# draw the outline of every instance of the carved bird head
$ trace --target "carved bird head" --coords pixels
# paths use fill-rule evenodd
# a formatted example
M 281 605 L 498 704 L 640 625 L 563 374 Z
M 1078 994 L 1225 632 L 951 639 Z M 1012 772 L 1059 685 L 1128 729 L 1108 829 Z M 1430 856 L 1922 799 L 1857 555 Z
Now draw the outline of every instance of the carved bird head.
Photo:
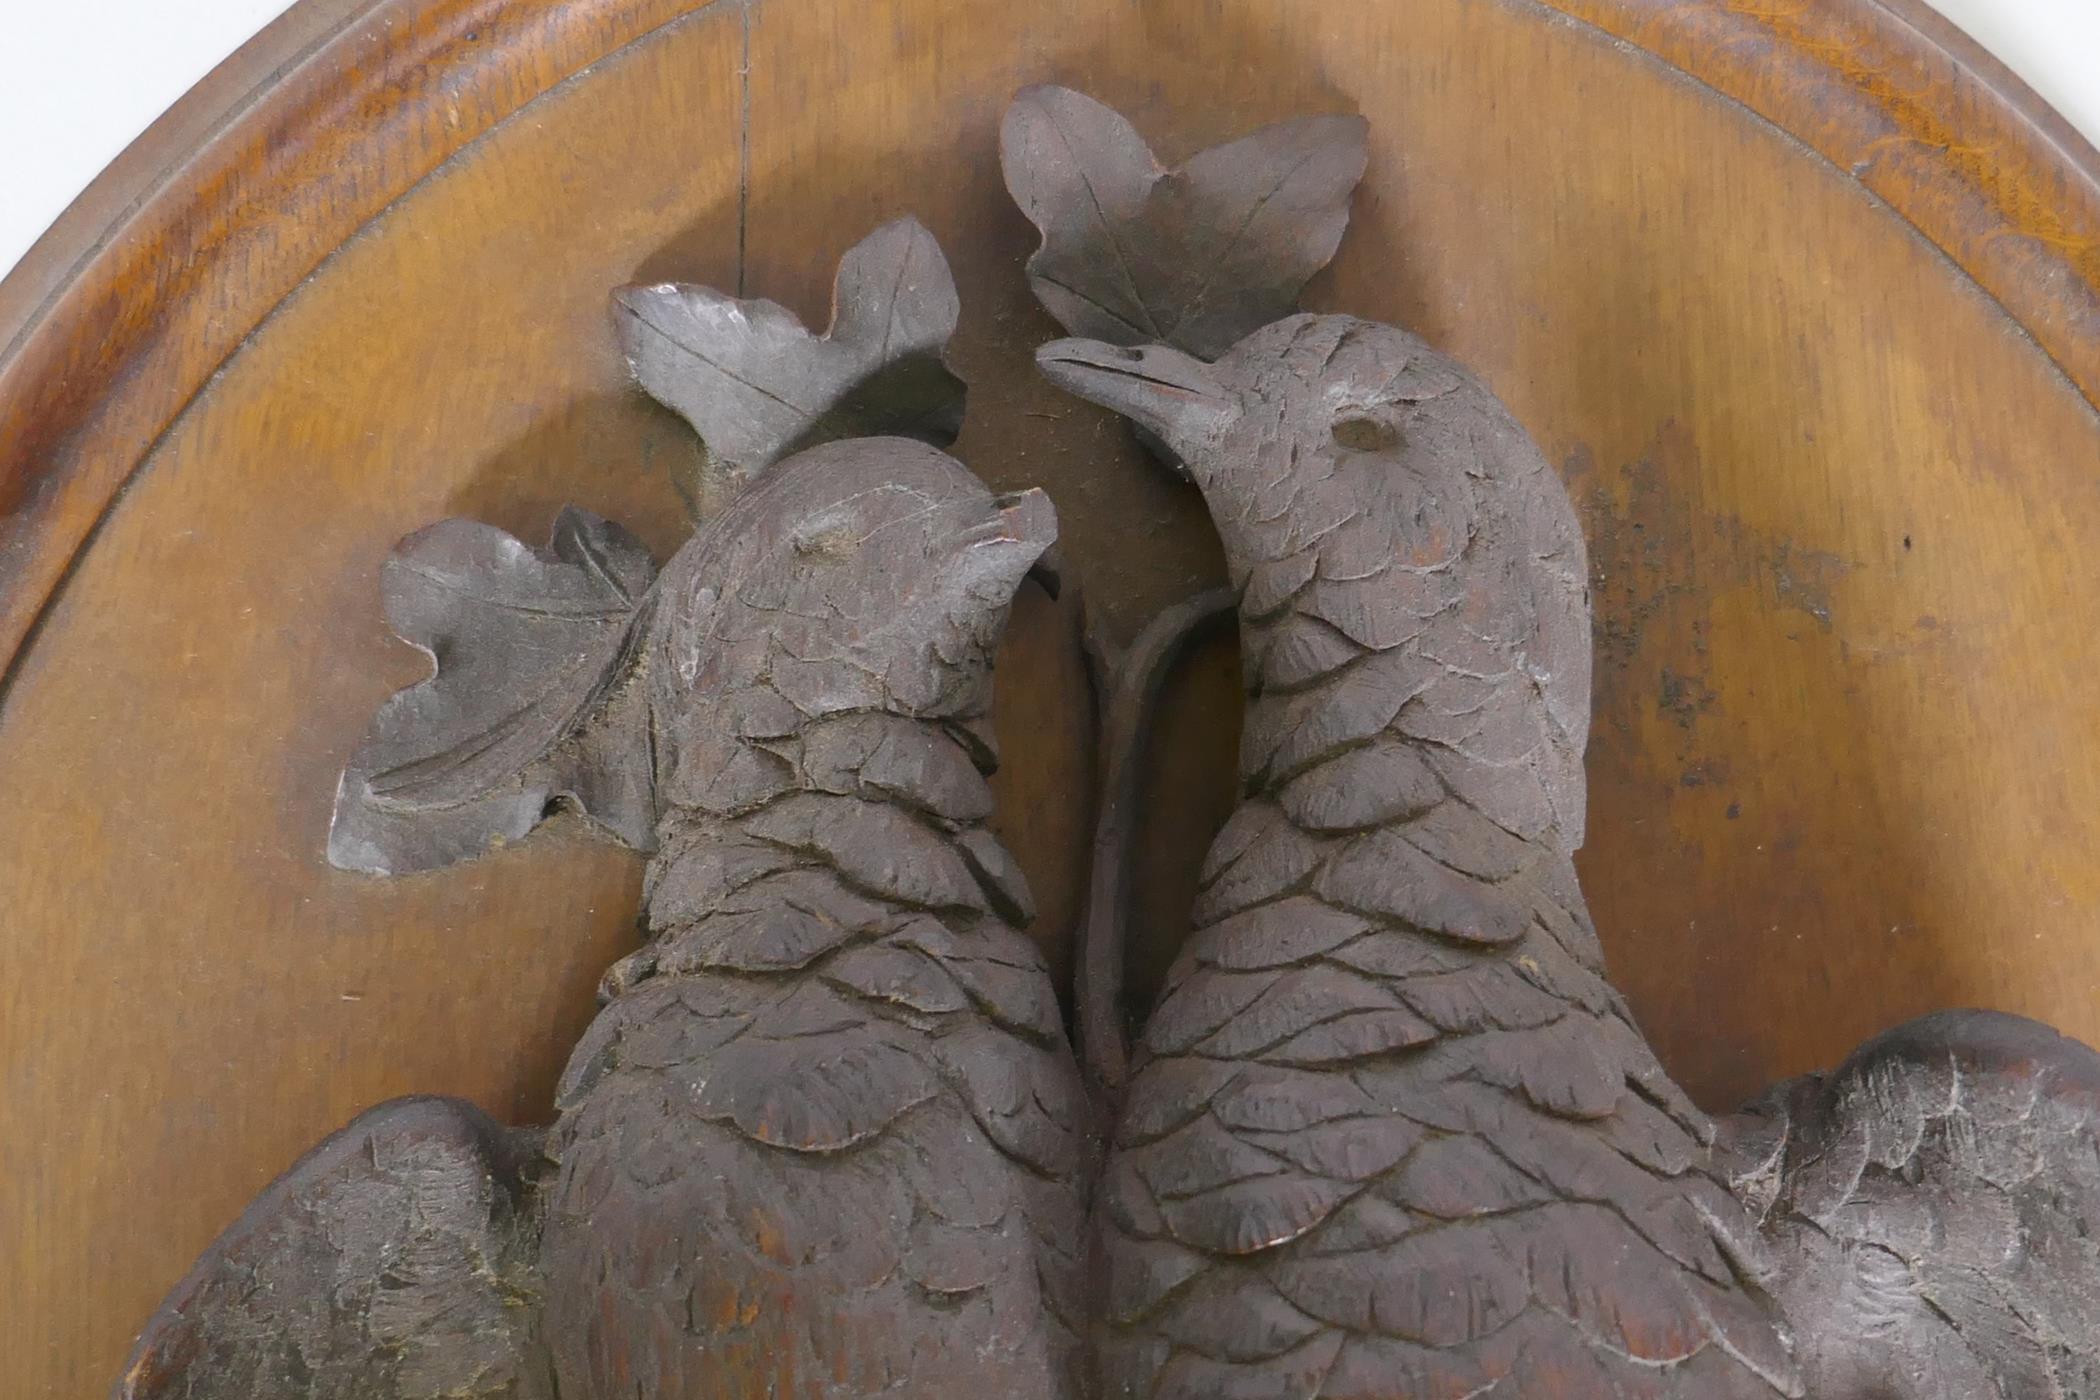
M 1495 477 L 1499 464 L 1465 449 L 1486 446 L 1466 432 L 1475 419 L 1507 416 L 1486 389 L 1454 362 L 1405 330 L 1348 316 L 1301 313 L 1272 323 L 1246 337 L 1211 364 L 1166 345 L 1127 347 L 1081 339 L 1058 340 L 1038 349 L 1037 360 L 1047 377 L 1064 389 L 1125 415 L 1213 498 L 1220 489 L 1251 493 L 1277 481 L 1280 465 L 1381 461 L 1428 485 L 1459 486 L 1461 474 Z M 1510 466 L 1528 474 L 1528 460 Z
M 1200 487 L 1219 531 L 1246 619 L 1273 625 L 1247 652 L 1250 681 L 1289 690 L 1366 652 L 1417 645 L 1437 664 L 1473 679 L 1518 670 L 1529 674 L 1551 723 L 1559 828 L 1572 848 L 1580 829 L 1580 753 L 1587 730 L 1591 670 L 1586 556 L 1579 526 L 1565 489 L 1520 425 L 1481 382 L 1411 333 L 1347 316 L 1298 314 L 1247 335 L 1213 364 L 1158 344 L 1129 350 L 1089 340 L 1057 340 L 1038 351 L 1040 367 L 1061 387 L 1126 415 L 1175 459 Z
M 647 649 L 659 731 L 680 712 L 726 706 L 725 719 L 754 738 L 813 718 L 879 709 L 923 719 L 971 718 L 981 708 L 992 655 L 1017 586 L 1054 541 L 1057 520 L 1041 490 L 997 497 L 955 460 L 925 444 L 902 438 L 863 438 L 824 444 L 778 464 L 680 550 L 659 581 Z
M 1055 514 L 1040 491 L 999 498 L 933 445 L 954 439 L 965 388 L 942 360 L 960 309 L 951 275 L 931 233 L 908 218 L 880 227 L 840 260 L 831 328 L 817 336 L 778 304 L 673 283 L 624 289 L 615 296 L 616 325 L 640 386 L 691 423 L 704 443 L 699 475 L 680 482 L 696 512 L 710 517 L 659 575 L 638 539 L 587 511 L 565 510 L 544 550 L 472 521 L 446 521 L 404 539 L 387 568 L 387 609 L 397 634 L 429 654 L 435 673 L 383 704 L 340 782 L 328 853 L 336 865 L 380 874 L 434 868 L 522 837 L 555 804 L 577 807 L 628 845 L 651 850 L 662 807 L 720 788 L 741 755 L 826 717 L 878 712 L 940 722 L 989 769 L 989 660 L 1017 585 L 1055 539 Z

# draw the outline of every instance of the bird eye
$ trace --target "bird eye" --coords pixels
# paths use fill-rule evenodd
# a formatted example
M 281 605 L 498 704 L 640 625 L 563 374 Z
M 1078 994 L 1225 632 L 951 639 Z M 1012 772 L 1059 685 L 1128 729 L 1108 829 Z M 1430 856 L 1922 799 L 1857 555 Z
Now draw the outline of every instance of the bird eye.
M 1387 452 L 1397 449 L 1401 444 L 1402 438 L 1397 428 L 1382 419 L 1360 415 L 1339 417 L 1332 425 L 1332 438 L 1337 445 L 1350 450 L 1365 452 Z

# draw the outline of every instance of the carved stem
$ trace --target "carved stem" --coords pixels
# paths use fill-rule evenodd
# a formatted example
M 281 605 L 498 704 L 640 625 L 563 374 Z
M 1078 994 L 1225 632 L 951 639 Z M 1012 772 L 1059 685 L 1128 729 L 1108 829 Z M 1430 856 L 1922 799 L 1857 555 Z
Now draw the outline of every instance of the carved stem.
M 1160 695 L 1174 668 L 1192 648 L 1234 622 L 1238 600 L 1236 590 L 1218 587 L 1166 608 L 1145 627 L 1117 667 L 1102 726 L 1106 756 L 1104 781 L 1093 846 L 1092 870 L 1077 978 L 1076 998 L 1082 1068 L 1098 1101 L 1111 1108 L 1127 1079 L 1128 1039 L 1122 998 L 1128 948 L 1130 880 L 1139 815 L 1139 785 Z

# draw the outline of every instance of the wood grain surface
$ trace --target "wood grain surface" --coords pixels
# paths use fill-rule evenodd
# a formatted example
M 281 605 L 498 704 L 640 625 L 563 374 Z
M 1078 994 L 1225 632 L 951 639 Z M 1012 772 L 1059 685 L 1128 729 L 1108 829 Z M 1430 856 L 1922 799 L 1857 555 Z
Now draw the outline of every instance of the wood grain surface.
M 378 699 L 420 672 L 378 616 L 377 566 L 398 534 L 460 512 L 537 539 L 565 500 L 623 520 L 665 555 L 685 528 L 665 466 L 694 451 L 688 430 L 625 385 L 604 297 L 619 282 L 676 277 L 776 297 L 818 324 L 838 254 L 885 218 L 916 211 L 948 250 L 965 307 L 953 360 L 974 389 L 959 454 L 996 487 L 1044 485 L 1059 502 L 1074 593 L 1025 596 L 1001 669 L 1005 833 L 1037 885 L 1044 941 L 1064 952 L 1080 889 L 1093 770 L 1078 597 L 1113 637 L 1220 574 L 1217 547 L 1194 495 L 1151 468 L 1116 422 L 1040 381 L 1028 353 L 1055 332 L 1022 278 L 1033 234 L 1000 185 L 996 126 L 1015 87 L 1064 81 L 1127 110 L 1165 160 L 1296 111 L 1362 111 L 1372 160 L 1341 255 L 1307 300 L 1405 324 L 1479 369 L 1568 476 L 1592 544 L 1600 670 L 1585 881 L 1613 965 L 1666 1063 L 1712 1106 L 1841 1054 L 1887 1023 L 1946 1004 L 2018 1010 L 2100 1041 L 2100 717 L 2087 684 L 2100 659 L 2100 159 L 1998 69 L 1906 1 L 1842 0 L 1784 10 L 1720 0 L 1369 0 L 1313 10 L 1272 0 L 1093 0 L 1047 8 L 930 0 L 307 0 L 202 86 L 116 166 L 0 289 L 0 1259 L 13 1265 L 0 1331 L 0 1394 L 99 1395 L 154 1301 L 260 1185 L 358 1108 L 409 1090 L 463 1094 L 510 1121 L 539 1119 L 602 968 L 631 943 L 639 864 L 562 823 L 480 864 L 391 882 L 331 871 L 322 854 L 335 777 Z M 1222 646 L 1171 688 L 1155 770 L 1141 924 L 1180 928 L 1201 846 L 1230 802 L 1236 687 Z M 1172 949 L 1136 949 L 1132 989 L 1142 997 Z

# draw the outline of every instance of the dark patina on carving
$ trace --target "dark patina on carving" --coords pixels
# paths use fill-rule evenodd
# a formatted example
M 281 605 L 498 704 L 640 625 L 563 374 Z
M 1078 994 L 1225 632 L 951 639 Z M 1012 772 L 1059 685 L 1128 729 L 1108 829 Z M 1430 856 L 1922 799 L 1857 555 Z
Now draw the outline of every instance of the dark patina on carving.
M 1670 1082 L 1608 980 L 1571 859 L 1582 835 L 1591 642 L 1583 542 L 1564 489 L 1519 426 L 1480 381 L 1412 335 L 1347 316 L 1293 315 L 1254 331 L 1208 364 L 1203 346 L 1060 340 L 1037 356 L 1054 382 L 1131 418 L 1202 489 L 1226 549 L 1245 656 L 1244 801 L 1211 850 L 1188 944 L 1144 1027 L 1095 1210 L 1104 1259 L 1097 1358 L 1105 1394 L 1154 1397 L 1445 1396 L 1662 1397 L 2068 1397 L 2100 1393 L 2100 1055 L 2024 1019 L 1978 1011 L 1928 1016 L 1872 1042 L 1836 1073 L 1792 1082 L 1735 1119 L 1711 1120 Z M 1120 236 L 1039 216 L 1047 240 L 1092 239 L 1039 262 L 1116 266 Z M 1083 173 L 1122 167 L 1128 141 L 1059 152 Z M 1092 314 L 1046 294 L 1045 306 L 1079 326 Z M 1172 655 L 1172 628 L 1141 651 L 1157 665 Z
M 997 498 L 957 462 L 918 440 L 849 435 L 870 422 L 950 438 L 961 392 L 938 358 L 956 316 L 953 282 L 925 231 L 906 223 L 880 230 L 845 259 L 833 335 L 811 338 L 776 308 L 690 288 L 629 289 L 617 302 L 638 377 L 707 434 L 715 479 L 696 498 L 735 494 L 660 571 L 618 526 L 570 510 L 543 551 L 466 521 L 411 535 L 386 568 L 386 606 L 398 631 L 437 659 L 432 678 L 386 703 L 344 777 L 330 853 L 338 864 L 383 872 L 432 868 L 521 836 L 554 804 L 578 807 L 613 836 L 650 852 L 643 947 L 607 973 L 604 1008 L 571 1058 L 551 1131 L 514 1133 L 462 1103 L 424 1098 L 377 1107 L 290 1169 L 209 1252 L 149 1326 L 117 1393 L 137 1397 L 519 1397 L 976 1395 L 1069 1397 L 1079 1389 L 1087 1113 L 1017 866 L 991 833 L 990 660 L 1015 590 L 1055 538 L 1055 514 L 1040 491 Z M 887 390 L 900 381 L 933 391 L 921 416 Z

